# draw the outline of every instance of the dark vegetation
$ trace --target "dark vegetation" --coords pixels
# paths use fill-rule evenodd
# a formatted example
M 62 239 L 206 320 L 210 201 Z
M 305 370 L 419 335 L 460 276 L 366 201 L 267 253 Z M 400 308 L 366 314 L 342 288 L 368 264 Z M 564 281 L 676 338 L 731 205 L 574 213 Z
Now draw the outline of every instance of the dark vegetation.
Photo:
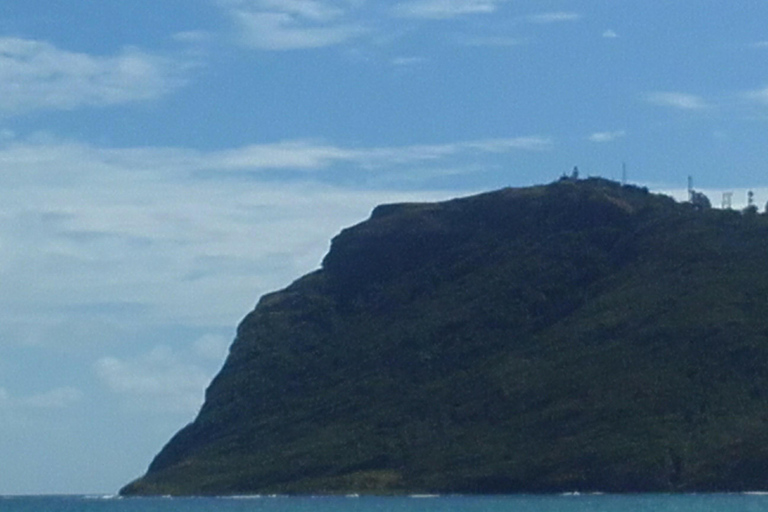
M 126 494 L 189 494 L 407 492 L 484 493 L 586 491 L 742 491 L 768 488 L 768 216 L 698 208 L 634 187 L 591 178 L 523 189 L 508 189 L 442 203 L 378 206 L 369 220 L 339 233 L 319 270 L 264 298 L 241 324 L 225 366 L 211 384 L 199 417 L 174 437 L 152 463 L 146 475 L 122 490 Z

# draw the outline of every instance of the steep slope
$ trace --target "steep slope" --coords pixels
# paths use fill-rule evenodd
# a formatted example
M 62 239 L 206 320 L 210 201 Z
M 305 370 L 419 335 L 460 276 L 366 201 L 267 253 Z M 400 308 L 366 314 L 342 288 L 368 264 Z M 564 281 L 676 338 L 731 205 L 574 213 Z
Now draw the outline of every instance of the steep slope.
M 240 325 L 227 361 L 207 391 L 205 403 L 195 421 L 179 432 L 152 462 L 146 475 L 122 489 L 124 494 L 206 494 L 356 492 L 496 492 L 737 490 L 768 489 L 768 220 L 762 215 L 699 209 L 641 189 L 592 178 L 523 189 L 508 189 L 442 203 L 387 205 L 376 208 L 370 219 L 337 235 L 320 269 L 282 290 L 265 296 Z

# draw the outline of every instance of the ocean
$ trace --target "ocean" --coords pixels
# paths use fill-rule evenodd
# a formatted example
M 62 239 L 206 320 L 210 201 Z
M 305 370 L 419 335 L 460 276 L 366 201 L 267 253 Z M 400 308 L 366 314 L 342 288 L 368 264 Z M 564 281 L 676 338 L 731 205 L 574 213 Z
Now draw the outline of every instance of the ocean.
M 470 496 L 358 497 L 280 497 L 202 498 L 121 498 L 106 496 L 36 496 L 0 497 L 0 512 L 237 512 L 588 512 L 739 512 L 768 511 L 768 494 L 663 494 L 633 495 L 566 495 Z

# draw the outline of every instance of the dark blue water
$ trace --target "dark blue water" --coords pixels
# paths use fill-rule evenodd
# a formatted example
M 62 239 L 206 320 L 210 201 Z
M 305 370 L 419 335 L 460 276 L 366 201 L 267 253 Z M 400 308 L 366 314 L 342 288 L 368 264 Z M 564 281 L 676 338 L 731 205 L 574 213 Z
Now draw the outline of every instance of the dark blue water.
M 768 495 L 742 494 L 699 495 L 589 495 L 567 496 L 401 497 L 291 497 L 231 498 L 136 498 L 126 499 L 72 496 L 0 497 L 0 512 L 247 512 L 482 512 L 634 512 L 638 511 L 659 512 L 739 512 L 768 511 Z

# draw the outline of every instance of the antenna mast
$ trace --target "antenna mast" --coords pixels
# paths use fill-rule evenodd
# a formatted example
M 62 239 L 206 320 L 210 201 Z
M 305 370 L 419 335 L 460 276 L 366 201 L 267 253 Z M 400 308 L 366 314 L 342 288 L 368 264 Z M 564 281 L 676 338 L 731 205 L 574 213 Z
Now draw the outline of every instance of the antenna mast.
M 722 209 L 731 209 L 732 207 L 732 200 L 733 192 L 724 192 L 722 195 Z
M 689 202 L 693 203 L 694 197 L 693 181 L 693 177 L 692 176 L 688 176 L 688 198 Z

